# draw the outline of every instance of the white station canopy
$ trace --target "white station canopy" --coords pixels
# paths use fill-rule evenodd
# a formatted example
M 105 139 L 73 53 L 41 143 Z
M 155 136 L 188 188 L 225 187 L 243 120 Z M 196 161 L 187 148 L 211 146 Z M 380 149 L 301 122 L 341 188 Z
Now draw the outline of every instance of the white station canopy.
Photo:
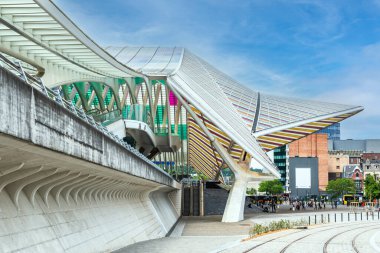
M 116 60 L 92 40 L 71 21 L 55 4 L 48 0 L 0 0 L 0 51 L 4 52 L 27 63 L 36 68 L 39 76 L 46 72 L 43 78 L 45 85 L 49 86 L 58 85 L 79 80 L 94 80 L 101 81 L 111 77 L 118 77 L 141 76 L 140 74 Z

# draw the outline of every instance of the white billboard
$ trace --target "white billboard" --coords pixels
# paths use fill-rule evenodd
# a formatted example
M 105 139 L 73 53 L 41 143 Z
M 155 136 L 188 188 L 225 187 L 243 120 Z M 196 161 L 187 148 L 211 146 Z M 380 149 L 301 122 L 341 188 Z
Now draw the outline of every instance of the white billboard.
M 311 169 L 309 168 L 295 168 L 296 176 L 295 178 L 296 182 L 295 181 L 296 188 L 310 189 L 311 187 Z

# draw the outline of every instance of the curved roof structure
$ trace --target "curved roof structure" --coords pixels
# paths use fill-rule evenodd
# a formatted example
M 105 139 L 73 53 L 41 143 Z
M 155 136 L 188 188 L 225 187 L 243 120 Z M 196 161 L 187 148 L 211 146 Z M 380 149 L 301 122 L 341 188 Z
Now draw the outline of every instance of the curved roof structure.
M 346 118 L 362 110 L 362 107 L 275 96 L 257 92 L 239 83 L 187 50 L 178 48 L 142 47 L 107 47 L 106 50 L 122 63 L 129 65 L 147 75 L 158 76 L 166 76 L 168 80 L 188 102 L 198 109 L 199 115 L 209 121 L 210 129 L 214 128 L 213 134 L 220 133 L 223 137 L 219 139 L 227 149 L 231 140 L 240 147 L 235 147 L 235 151 L 240 152 L 246 151 L 250 154 L 272 173 L 277 174 L 269 164 L 271 163 L 263 150 L 268 151 L 305 136 Z M 215 171 L 214 167 L 218 167 L 220 158 L 211 147 L 210 143 L 204 142 L 205 136 L 194 127 L 188 131 L 191 138 L 191 131 L 196 132 L 197 144 L 207 148 L 193 148 L 194 153 L 206 153 L 208 157 L 197 156 L 202 162 L 198 167 L 204 167 L 210 160 L 215 161 L 207 170 Z
M 182 62 L 182 58 L 184 53 L 184 49 L 180 47 L 176 47 L 172 48 L 168 47 L 105 47 L 106 51 L 111 55 L 124 64 L 140 72 L 144 72 L 146 75 L 161 76 L 166 76 L 171 74 L 177 70 Z
M 44 79 L 46 86 L 54 86 L 77 80 L 103 80 L 104 78 L 115 77 L 142 76 L 137 72 L 126 66 L 113 58 L 82 31 L 52 2 L 48 0 L 0 0 L 0 25 L 1 51 L 23 60 L 38 69 L 42 69 L 45 72 Z
M 354 106 L 308 100 L 296 98 L 289 98 L 260 93 L 249 88 L 241 84 L 209 64 L 199 57 L 194 55 L 184 48 L 152 47 L 107 47 L 106 50 L 118 60 L 123 63 L 147 75 L 158 76 L 168 76 L 171 78 L 178 78 L 186 72 L 193 78 L 196 76 L 200 78 L 204 77 L 203 83 L 215 83 L 218 87 L 218 92 L 223 91 L 226 96 L 246 123 L 252 130 L 256 113 L 258 114 L 256 128 L 254 132 L 259 132 L 265 130 L 287 125 L 296 122 L 300 122 L 336 113 L 348 113 L 364 109 L 360 106 Z M 194 92 L 207 93 L 209 88 L 200 84 L 201 87 L 194 87 Z M 255 136 L 260 136 L 260 133 L 256 133 Z M 191 71 L 196 72 L 195 76 Z
M 329 125 L 342 120 L 362 110 L 361 106 L 351 106 L 274 96 L 253 90 L 237 82 L 187 50 L 177 47 L 109 47 L 105 50 L 98 45 L 82 31 L 50 0 L 0 0 L 0 34 L 1 42 L 0 51 L 19 59 L 35 68 L 46 84 L 51 87 L 78 82 L 102 82 L 116 78 L 123 79 L 141 77 L 146 87 L 140 89 L 136 82 L 135 90 L 123 88 L 124 99 L 129 93 L 133 95 L 142 90 L 140 100 L 146 106 L 154 107 L 151 81 L 164 80 L 187 101 L 209 130 L 237 162 L 244 160 L 247 153 L 265 167 L 275 176 L 279 176 L 275 166 L 264 152 L 314 132 Z M 188 117 L 189 127 L 189 156 L 195 168 L 207 172 L 211 176 L 217 175 L 219 168 L 224 166 L 221 158 L 207 138 L 207 134 L 202 131 L 192 119 Z M 85 84 L 76 88 L 82 88 L 81 94 L 84 98 L 89 90 L 88 106 L 98 92 L 105 99 L 107 90 L 91 90 L 91 86 Z M 106 109 L 112 109 L 114 101 L 118 102 L 116 81 L 113 88 L 114 95 Z M 165 96 L 170 96 L 170 90 L 166 89 Z M 76 94 L 70 89 L 70 97 Z M 80 100 L 75 103 L 80 106 Z

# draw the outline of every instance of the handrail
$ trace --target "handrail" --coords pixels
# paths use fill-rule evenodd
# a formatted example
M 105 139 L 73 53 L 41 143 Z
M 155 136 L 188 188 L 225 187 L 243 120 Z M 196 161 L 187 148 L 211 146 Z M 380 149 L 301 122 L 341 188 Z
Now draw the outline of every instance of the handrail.
M 112 110 L 114 111 L 107 112 L 100 114 L 90 114 L 95 120 L 95 121 L 99 122 L 112 121 L 116 120 L 121 119 L 121 114 L 119 110 Z
M 168 176 L 171 177 L 170 175 L 134 148 L 127 143 L 122 141 L 120 138 L 111 132 L 105 127 L 99 123 L 94 120 L 93 116 L 89 115 L 84 112 L 82 108 L 76 107 L 73 103 L 66 100 L 60 94 L 59 90 L 55 89 L 51 89 L 47 87 L 43 84 L 42 80 L 31 75 L 25 72 L 20 62 L 13 62 L 7 58 L 2 54 L 0 54 L 0 67 L 4 68 L 8 70 L 12 73 L 23 80 L 29 85 L 41 91 L 45 96 L 54 101 L 63 107 L 67 109 L 77 117 L 86 122 L 110 138 L 114 141 L 122 146 L 136 156 L 147 163 L 154 168 L 159 170 Z

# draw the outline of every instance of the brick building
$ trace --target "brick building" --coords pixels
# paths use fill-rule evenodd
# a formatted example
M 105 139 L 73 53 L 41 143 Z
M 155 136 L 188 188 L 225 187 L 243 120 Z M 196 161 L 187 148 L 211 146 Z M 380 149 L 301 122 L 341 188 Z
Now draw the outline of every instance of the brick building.
M 334 180 L 342 177 L 344 165 L 345 166 L 350 164 L 350 158 L 347 154 L 339 152 L 333 152 L 329 151 L 328 154 L 328 180 Z
M 363 153 L 361 157 L 362 161 L 371 160 L 369 161 L 374 160 L 380 160 L 380 153 Z
M 380 179 L 380 153 L 364 153 L 362 156 L 362 162 L 361 164 L 364 174 L 365 179 L 368 174 L 372 175 L 376 178 L 374 179 Z
M 350 178 L 354 181 L 356 189 L 356 193 L 361 193 L 363 192 L 363 188 L 364 178 L 363 172 L 359 165 L 345 165 L 343 169 L 343 177 L 346 178 Z

